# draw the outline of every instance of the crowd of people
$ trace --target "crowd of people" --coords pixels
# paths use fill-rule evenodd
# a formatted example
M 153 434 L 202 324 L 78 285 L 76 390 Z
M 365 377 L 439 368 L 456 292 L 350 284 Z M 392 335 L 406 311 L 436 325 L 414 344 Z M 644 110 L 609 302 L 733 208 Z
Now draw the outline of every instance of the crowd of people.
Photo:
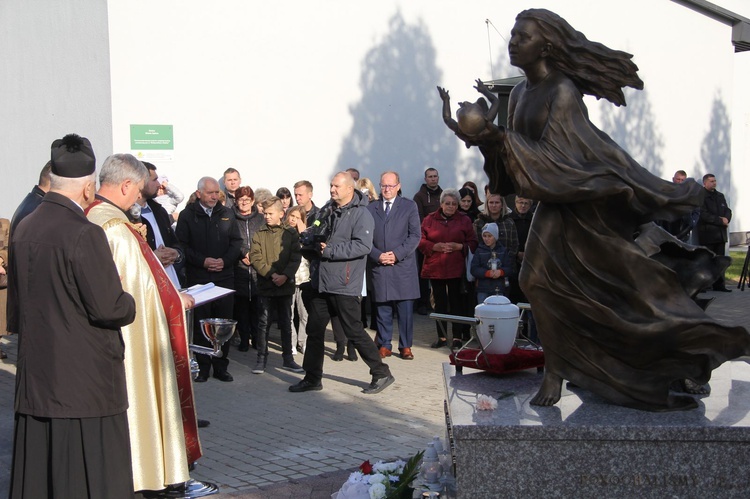
M 220 317 L 237 320 L 237 352 L 258 351 L 254 374 L 266 373 L 271 325 L 278 324 L 283 368 L 305 376 L 289 388 L 290 393 L 322 390 L 325 331 L 331 322 L 336 346 L 333 361 L 363 359 L 373 380 L 363 393 L 378 394 L 396 381 L 384 359 L 393 356 L 394 330 L 398 330 L 398 357 L 414 360 L 413 313 L 473 316 L 473 308 L 490 295 L 503 294 L 515 302 L 527 301 L 517 279 L 536 206 L 533 199 L 496 194 L 469 181 L 459 188 L 441 188 L 436 168 L 427 168 L 422 186 L 412 199 L 402 193 L 400 173 L 386 170 L 373 181 L 353 169 L 337 173 L 330 182 L 330 200 L 319 208 L 312 202 L 313 186 L 307 179 L 273 190 L 245 185 L 238 170 L 229 167 L 220 178 L 202 177 L 188 203 L 180 210 L 183 194 L 152 165 L 127 154 L 113 154 L 101 165 L 97 194 L 93 151 L 87 140 L 71 134 L 53 143 L 52 158 L 10 221 L 2 219 L 0 262 L 0 299 L 8 295 L 8 332 L 19 334 L 16 440 L 37 443 L 14 448 L 13 490 L 37 490 L 60 478 L 54 469 L 46 475 L 50 443 L 39 437 L 53 430 L 62 439 L 78 438 L 89 442 L 69 456 L 73 464 L 67 481 L 53 485 L 77 495 L 107 488 L 107 497 L 117 497 L 115 490 L 157 490 L 189 481 L 188 465 L 201 456 L 191 382 L 234 381 L 228 370 L 231 342 L 222 345 L 223 356 L 196 355 L 200 371 L 193 377 L 189 371 L 184 310 L 194 307 L 192 298 L 181 290 L 192 285 L 211 283 L 234 290 L 233 294 L 194 309 L 195 328 L 201 318 Z M 691 234 L 717 254 L 723 254 L 731 212 L 717 189 L 715 176 L 704 176 L 705 205 L 683 220 L 659 223 L 676 237 L 687 241 Z M 447 325 L 438 323 L 432 348 L 461 347 L 471 334 L 466 326 L 455 325 L 449 342 Z M 89 329 L 97 334 L 82 337 L 68 365 L 55 360 L 72 345 L 60 343 L 48 331 L 62 328 L 74 335 Z M 103 451 L 97 445 L 125 449 L 96 464 L 93 475 L 109 477 L 103 482 L 82 479 L 92 473 L 90 456 Z M 86 377 L 69 384 L 82 364 L 89 366 Z M 39 466 L 45 466 L 44 480 L 28 479 Z M 682 183 L 688 176 L 679 170 L 672 181 Z M 90 444 L 93 432 L 106 436 Z M 713 289 L 727 290 L 721 278 Z M 198 333 L 193 341 L 209 345 Z M 91 372 L 108 373 L 95 380 Z M 67 380 L 59 385 L 45 380 Z M 156 446 L 153 435 L 163 435 Z
M 354 168 L 347 170 L 375 222 L 371 254 L 366 258 L 359 316 L 363 327 L 375 331 L 374 341 L 382 359 L 392 355 L 393 325 L 398 324 L 398 353 L 404 359 L 413 359 L 413 314 L 438 313 L 473 317 L 475 306 L 494 293 L 506 296 L 514 303 L 527 301 L 517 279 L 536 204 L 534 200 L 514 195 L 504 196 L 491 192 L 488 184 L 481 194 L 475 182 L 467 181 L 459 188 L 441 188 L 437 168 L 426 169 L 423 184 L 411 200 L 402 193 L 398 172 L 383 172 L 377 185 Z M 311 255 L 298 253 L 299 239 L 318 218 L 320 210 L 313 202 L 313 185 L 304 179 L 293 184 L 292 191 L 284 186 L 273 189 L 243 185 L 240 171 L 229 167 L 219 179 L 204 177 L 182 212 L 175 210 L 183 194 L 164 177 L 157 177 L 154 164 L 145 163 L 157 185 L 146 189 L 139 203 L 163 204 L 166 212 L 174 217 L 173 231 L 163 229 L 166 249 L 153 240 L 151 226 L 145 221 L 149 242 L 157 255 L 171 248 L 175 256 L 160 258 L 171 278 L 179 268 L 179 277 L 173 281 L 177 287 L 212 282 L 235 290 L 233 297 L 209 306 L 196 316 L 230 316 L 239 322 L 233 344 L 241 352 L 258 349 L 258 358 L 253 373 L 264 374 L 268 356 L 268 340 L 272 323 L 280 329 L 283 368 L 300 373 L 305 371 L 293 357 L 306 352 L 309 316 L 302 291 L 313 286 L 310 273 Z M 706 246 L 716 253 L 723 255 L 731 213 L 722 194 L 717 191 L 715 177 L 708 173 L 703 180 L 706 193 L 705 206 L 675 221 L 655 221 L 678 239 Z M 225 246 L 219 249 L 200 248 L 197 259 L 193 256 L 195 242 L 210 239 L 210 233 L 196 233 L 193 243 L 188 233 L 197 213 L 225 222 L 226 228 L 218 231 Z M 330 357 L 335 361 L 359 359 L 357 352 L 338 314 L 330 318 L 337 350 Z M 437 337 L 430 347 L 459 347 L 471 337 L 469 327 L 457 324 L 448 342 L 448 324 L 437 323 Z M 218 364 L 213 377 L 227 382 L 233 379 L 226 369 L 229 345 L 224 345 L 225 356 L 219 359 L 200 356 L 202 368 L 195 381 L 207 381 L 209 368 L 206 363 Z M 206 267 L 206 257 L 222 260 L 221 273 Z M 677 184 L 687 180 L 687 174 L 679 169 L 671 179 Z M 712 289 L 716 291 L 730 291 L 719 278 Z M 239 233 L 239 239 L 226 219 L 233 219 Z M 270 247 L 266 240 L 270 233 L 276 234 Z M 216 216 L 208 213 L 207 208 L 216 209 Z M 187 258 L 174 262 L 184 252 Z M 527 331 L 536 339 L 535 330 Z M 239 242 L 239 256 L 234 256 Z

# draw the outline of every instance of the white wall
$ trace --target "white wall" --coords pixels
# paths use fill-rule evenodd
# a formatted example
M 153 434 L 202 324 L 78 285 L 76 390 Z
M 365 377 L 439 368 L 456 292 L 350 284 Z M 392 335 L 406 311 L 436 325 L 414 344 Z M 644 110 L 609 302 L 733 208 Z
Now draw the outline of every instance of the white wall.
M 316 186 L 315 202 L 321 205 L 327 198 L 327 184 L 355 124 L 355 111 L 363 98 L 360 80 L 367 54 L 389 37 L 389 20 L 400 14 L 408 27 L 427 33 L 435 52 L 433 64 L 442 77 L 426 86 L 421 96 L 431 114 L 419 115 L 420 123 L 403 123 L 395 90 L 378 103 L 382 111 L 365 117 L 383 121 L 380 131 L 392 129 L 412 140 L 388 146 L 380 143 L 362 173 L 375 179 L 383 168 L 399 168 L 406 196 L 418 189 L 424 167 L 437 166 L 445 188 L 471 178 L 483 185 L 478 151 L 466 151 L 440 122 L 439 101 L 433 85 L 448 87 L 454 102 L 476 98 L 472 80 L 508 77 L 516 70 L 496 67 L 491 74 L 489 49 L 495 61 L 505 49 L 505 41 L 484 21 L 488 18 L 506 39 L 517 13 L 524 8 L 540 6 L 535 2 L 425 0 L 362 2 L 339 0 L 264 2 L 241 0 L 109 0 L 109 22 L 112 87 L 112 140 L 115 151 L 129 151 L 129 124 L 172 124 L 175 135 L 174 161 L 156 165 L 187 193 L 202 175 L 218 176 L 229 166 L 237 168 L 251 187 L 288 187 L 304 177 Z M 732 230 L 750 229 L 750 202 L 739 187 L 747 183 L 744 165 L 749 158 L 750 102 L 742 95 L 750 82 L 750 56 L 733 54 L 731 29 L 668 0 L 631 0 L 627 2 L 547 1 L 547 5 L 592 39 L 635 55 L 656 129 L 662 138 L 663 176 L 668 177 L 678 168 L 699 177 L 700 149 L 707 134 L 714 97 L 720 94 L 734 124 L 732 148 L 732 190 L 719 179 L 719 190 L 736 193 L 731 200 L 736 215 Z M 385 68 L 375 74 L 397 88 L 410 84 Z M 750 18 L 746 0 L 721 0 L 722 5 Z M 416 159 L 409 146 L 434 146 L 435 157 Z M 599 124 L 602 104 L 588 100 L 592 119 Z M 46 145 L 60 133 L 45 132 L 38 140 Z M 614 111 L 632 116 L 633 106 Z M 101 111 L 95 106 L 87 106 L 86 113 Z M 34 179 L 24 179 L 23 193 Z M 393 47 L 389 49 L 402 53 L 409 47 Z M 15 25 L 2 16 L 0 23 Z
M 0 159 L 0 217 L 10 218 L 20 202 L 36 183 L 41 169 L 50 158 L 50 146 L 53 140 L 69 133 L 77 133 L 91 139 L 99 165 L 112 149 L 112 120 L 110 90 L 107 0 L 68 0 L 61 2 L 38 0 L 1 0 L 0 5 L 0 59 L 3 68 L 0 72 Z

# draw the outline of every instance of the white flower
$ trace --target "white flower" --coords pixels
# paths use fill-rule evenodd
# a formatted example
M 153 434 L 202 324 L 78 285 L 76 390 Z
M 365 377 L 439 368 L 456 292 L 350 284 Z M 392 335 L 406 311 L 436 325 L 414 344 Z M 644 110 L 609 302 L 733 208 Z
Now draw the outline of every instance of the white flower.
M 490 410 L 494 410 L 497 408 L 498 404 L 496 399 L 492 397 L 485 395 L 478 395 L 476 404 L 477 410 L 483 410 L 485 411 Z
M 399 466 L 397 462 L 392 462 L 386 463 L 382 462 L 378 462 L 373 466 L 373 470 L 376 472 L 387 474 L 397 473 Z
M 398 475 L 388 475 L 390 482 L 394 483 L 399 481 L 400 480 L 400 476 Z
M 361 483 L 361 482 L 365 481 L 365 477 L 363 473 L 359 471 L 358 471 L 351 473 L 347 481 L 349 483 Z
M 386 488 L 384 484 L 380 483 L 376 483 L 370 487 L 369 491 L 369 495 L 370 499 L 383 499 L 386 495 Z
M 376 484 L 383 484 L 388 481 L 387 477 L 384 474 L 380 473 L 375 473 L 369 476 L 369 482 L 371 485 Z
M 341 488 L 333 497 L 337 499 L 361 499 L 369 497 L 369 485 L 360 482 L 358 483 L 352 483 L 346 482 Z

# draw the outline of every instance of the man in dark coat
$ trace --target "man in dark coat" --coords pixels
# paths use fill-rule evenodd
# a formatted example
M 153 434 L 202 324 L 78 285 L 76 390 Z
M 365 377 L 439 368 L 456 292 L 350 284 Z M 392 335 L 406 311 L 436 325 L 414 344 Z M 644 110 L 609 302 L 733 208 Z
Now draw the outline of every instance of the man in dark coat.
M 696 222 L 700 212 L 700 208 L 696 208 L 693 212 L 685 214 L 673 220 L 655 220 L 655 223 L 679 240 L 685 242 L 689 242 L 694 223 Z M 672 181 L 677 184 L 681 184 L 687 180 L 687 173 L 683 170 L 677 170 L 673 176 Z
M 417 193 L 414 195 L 413 199 L 417 206 L 420 222 L 421 223 L 426 216 L 434 212 L 439 208 L 442 189 L 439 184 L 439 173 L 437 169 L 433 168 L 426 168 L 424 175 L 424 182 Z M 419 277 L 420 295 L 417 308 L 419 315 L 426 315 L 431 309 L 429 280 Z M 421 252 L 417 252 L 417 256 L 418 272 L 420 276 L 423 262 L 423 256 Z
M 241 254 L 242 238 L 233 212 L 219 202 L 219 184 L 214 178 L 204 177 L 198 183 L 198 198 L 194 203 L 187 205 L 178 218 L 176 233 L 184 251 L 186 262 L 186 280 L 188 286 L 211 283 L 232 290 L 234 286 L 234 267 Z M 213 376 L 221 381 L 230 382 L 234 379 L 227 371 L 228 361 L 229 341 L 222 346 L 223 355 L 219 358 L 196 353 L 196 359 L 201 369 L 195 382 L 205 382 L 213 365 Z M 195 322 L 193 331 L 199 331 L 200 320 L 212 317 L 230 319 L 233 315 L 233 297 L 228 295 L 212 302 L 196 308 L 194 314 Z M 194 334 L 194 342 L 199 345 L 210 346 L 202 334 Z
M 516 269 L 520 269 L 523 262 L 526 242 L 530 230 L 533 214 L 532 207 L 534 202 L 530 199 L 519 196 L 515 196 L 514 203 L 515 209 L 507 216 L 512 221 L 515 228 L 518 241 L 518 249 L 516 253 L 514 265 Z M 518 274 L 513 271 L 509 277 L 510 284 L 509 297 L 512 303 L 525 302 L 528 301 L 520 288 L 518 281 Z M 499 231 L 503 222 L 499 222 L 498 227 Z
M 128 404 L 124 363 L 124 347 L 119 328 L 131 323 L 135 316 L 135 301 L 123 289 L 103 230 L 86 219 L 83 211 L 95 198 L 95 159 L 89 141 L 74 134 L 52 144 L 51 188 L 38 208 L 19 224 L 13 236 L 9 290 L 9 329 L 19 334 L 18 367 L 16 378 L 14 453 L 10 497 L 132 497 L 133 489 L 127 410 Z
M 179 278 L 179 271 L 178 266 L 182 266 L 184 259 L 177 236 L 172 228 L 172 218 L 160 203 L 155 200 L 160 185 L 156 171 L 156 166 L 148 162 L 142 162 L 149 172 L 149 179 L 145 185 L 138 203 L 141 207 L 140 217 L 147 229 L 146 239 L 148 244 L 161 263 L 170 279 L 178 289 L 182 288 Z
M 296 203 L 304 208 L 306 212 L 306 218 L 308 226 L 318 217 L 319 209 L 312 200 L 313 192 L 313 186 L 308 180 L 300 180 L 294 184 L 293 189 Z
M 725 247 L 728 240 L 728 226 L 732 216 L 732 211 L 728 206 L 724 195 L 716 189 L 717 182 L 714 174 L 706 174 L 703 178 L 703 183 L 705 195 L 698 222 L 698 236 L 699 244 L 706 247 L 718 255 L 725 255 Z M 714 282 L 712 287 L 714 291 L 728 292 L 732 291 L 725 286 L 725 279 L 723 274 Z
M 16 210 L 12 218 L 10 228 L 11 235 L 22 219 L 26 217 L 38 207 L 45 195 L 50 190 L 50 180 L 51 160 L 42 169 L 39 176 L 38 184 L 34 186 L 29 194 L 23 200 Z
M 411 350 L 413 338 L 413 312 L 414 300 L 420 297 L 415 253 L 421 237 L 421 229 L 418 209 L 414 201 L 397 196 L 401 186 L 399 175 L 395 172 L 390 171 L 382 174 L 380 179 L 381 199 L 366 206 L 374 218 L 373 244 L 368 263 L 372 269 L 372 280 L 375 298 L 375 310 L 377 325 L 376 345 L 382 358 L 391 356 L 394 313 L 398 316 L 399 349 L 402 359 L 410 360 L 414 358 Z

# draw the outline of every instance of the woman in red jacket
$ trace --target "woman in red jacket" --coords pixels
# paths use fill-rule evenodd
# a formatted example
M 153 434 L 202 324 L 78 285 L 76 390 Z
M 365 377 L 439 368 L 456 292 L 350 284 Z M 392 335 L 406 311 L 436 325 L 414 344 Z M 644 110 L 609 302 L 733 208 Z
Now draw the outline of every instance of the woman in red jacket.
M 446 189 L 441 193 L 439 209 L 425 217 L 422 223 L 422 234 L 418 249 L 425 255 L 420 277 L 430 279 L 435 306 L 435 313 L 459 315 L 463 314 L 462 302 L 460 288 L 466 270 L 465 259 L 467 252 L 476 250 L 478 242 L 470 218 L 458 211 L 459 199 L 458 191 L 454 189 Z M 448 344 L 444 335 L 448 324 L 443 322 L 442 327 L 438 324 L 437 328 L 438 340 L 430 346 L 437 349 Z M 453 333 L 454 348 L 461 345 L 461 336 L 469 333 L 455 324 Z

